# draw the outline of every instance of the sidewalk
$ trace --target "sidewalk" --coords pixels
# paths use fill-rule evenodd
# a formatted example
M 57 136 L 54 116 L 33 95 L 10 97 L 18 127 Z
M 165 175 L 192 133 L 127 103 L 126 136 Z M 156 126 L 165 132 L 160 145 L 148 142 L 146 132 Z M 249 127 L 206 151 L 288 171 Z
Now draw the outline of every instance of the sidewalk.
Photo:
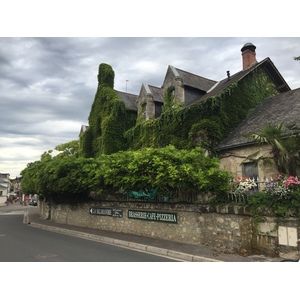
M 24 218 L 24 222 L 31 226 L 42 229 L 96 241 L 111 244 L 118 246 L 130 248 L 134 250 L 143 251 L 154 254 L 163 255 L 172 258 L 184 261 L 199 262 L 273 262 L 280 261 L 280 259 L 266 257 L 261 255 L 243 256 L 235 254 L 227 254 L 203 245 L 193 245 L 153 238 L 146 237 L 123 233 L 114 232 L 97 229 L 92 229 L 69 225 L 56 223 L 49 220 L 42 219 L 37 211 L 29 210 L 25 212 Z

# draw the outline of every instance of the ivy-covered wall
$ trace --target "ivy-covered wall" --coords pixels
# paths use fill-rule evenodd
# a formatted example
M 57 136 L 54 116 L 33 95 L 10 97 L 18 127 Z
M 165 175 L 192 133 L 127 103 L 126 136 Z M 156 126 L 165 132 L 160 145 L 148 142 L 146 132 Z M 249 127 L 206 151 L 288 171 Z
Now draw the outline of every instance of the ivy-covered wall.
M 125 106 L 124 102 L 120 100 L 114 88 L 114 77 L 115 75 L 113 69 L 108 64 L 100 64 L 98 76 L 98 86 L 94 101 L 92 105 L 89 117 L 89 126 L 84 134 L 81 135 L 80 140 L 80 152 L 83 157 L 96 157 L 102 154 L 109 154 L 128 149 L 129 145 L 127 140 L 124 136 L 124 132 L 133 127 L 136 121 L 136 113 L 128 110 Z
M 180 149 L 187 148 L 192 148 L 200 145 L 212 153 L 212 149 L 235 129 L 263 99 L 275 95 L 277 92 L 274 84 L 263 68 L 258 68 L 243 79 L 233 84 L 228 88 L 219 94 L 195 105 L 183 108 L 179 106 L 171 109 L 164 109 L 162 114 L 159 118 L 139 123 L 134 127 L 129 130 L 125 133 L 131 149 L 138 149 L 144 147 L 163 147 L 171 144 Z
M 172 144 L 179 149 L 191 149 L 199 145 L 214 155 L 213 149 L 237 127 L 262 100 L 277 93 L 275 85 L 266 72 L 262 67 L 256 69 L 251 73 L 239 81 L 234 83 L 217 95 L 197 104 L 187 107 L 177 103 L 171 86 L 166 92 L 164 98 L 164 104 L 161 116 L 157 118 L 144 121 L 137 118 L 136 113 L 129 111 L 113 89 L 114 81 L 114 72 L 110 65 L 103 64 L 99 65 L 98 87 L 89 117 L 89 127 L 80 139 L 80 147 L 81 155 L 85 157 L 96 157 L 102 154 L 109 154 L 128 149 L 135 150 L 148 147 L 164 147 Z

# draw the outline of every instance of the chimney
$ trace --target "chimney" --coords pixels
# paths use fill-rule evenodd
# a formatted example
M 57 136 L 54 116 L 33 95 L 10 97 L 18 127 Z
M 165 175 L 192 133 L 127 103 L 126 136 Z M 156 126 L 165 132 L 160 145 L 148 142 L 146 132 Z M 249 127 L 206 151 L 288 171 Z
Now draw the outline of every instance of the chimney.
M 227 76 L 229 82 L 230 80 L 230 71 L 227 71 Z
M 255 46 L 251 43 L 246 43 L 241 50 L 242 53 L 243 69 L 244 70 L 248 68 L 253 65 L 253 64 L 257 62 L 256 59 L 256 54 L 255 52 L 256 46 Z

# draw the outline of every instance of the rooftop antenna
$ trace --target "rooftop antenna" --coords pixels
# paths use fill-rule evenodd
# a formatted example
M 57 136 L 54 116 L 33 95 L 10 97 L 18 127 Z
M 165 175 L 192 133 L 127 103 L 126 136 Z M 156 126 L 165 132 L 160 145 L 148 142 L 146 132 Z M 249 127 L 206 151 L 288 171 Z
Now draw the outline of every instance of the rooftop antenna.
M 127 82 L 130 81 L 126 79 L 126 94 L 127 92 Z

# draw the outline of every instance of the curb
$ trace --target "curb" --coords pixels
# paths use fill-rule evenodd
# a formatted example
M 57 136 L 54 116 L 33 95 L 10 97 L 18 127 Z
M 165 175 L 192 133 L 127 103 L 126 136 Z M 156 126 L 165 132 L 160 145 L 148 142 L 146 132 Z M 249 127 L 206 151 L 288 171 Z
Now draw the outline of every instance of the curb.
M 87 233 L 67 229 L 58 227 L 45 225 L 33 222 L 29 222 L 28 212 L 27 211 L 24 215 L 23 223 L 27 223 L 28 225 L 33 227 L 38 228 L 45 230 L 59 233 L 90 240 L 127 248 L 139 251 L 147 252 L 152 254 L 164 256 L 173 258 L 181 261 L 188 262 L 224 262 L 224 261 L 213 259 L 208 258 L 189 254 L 167 249 L 135 243 L 127 241 L 115 239 Z

